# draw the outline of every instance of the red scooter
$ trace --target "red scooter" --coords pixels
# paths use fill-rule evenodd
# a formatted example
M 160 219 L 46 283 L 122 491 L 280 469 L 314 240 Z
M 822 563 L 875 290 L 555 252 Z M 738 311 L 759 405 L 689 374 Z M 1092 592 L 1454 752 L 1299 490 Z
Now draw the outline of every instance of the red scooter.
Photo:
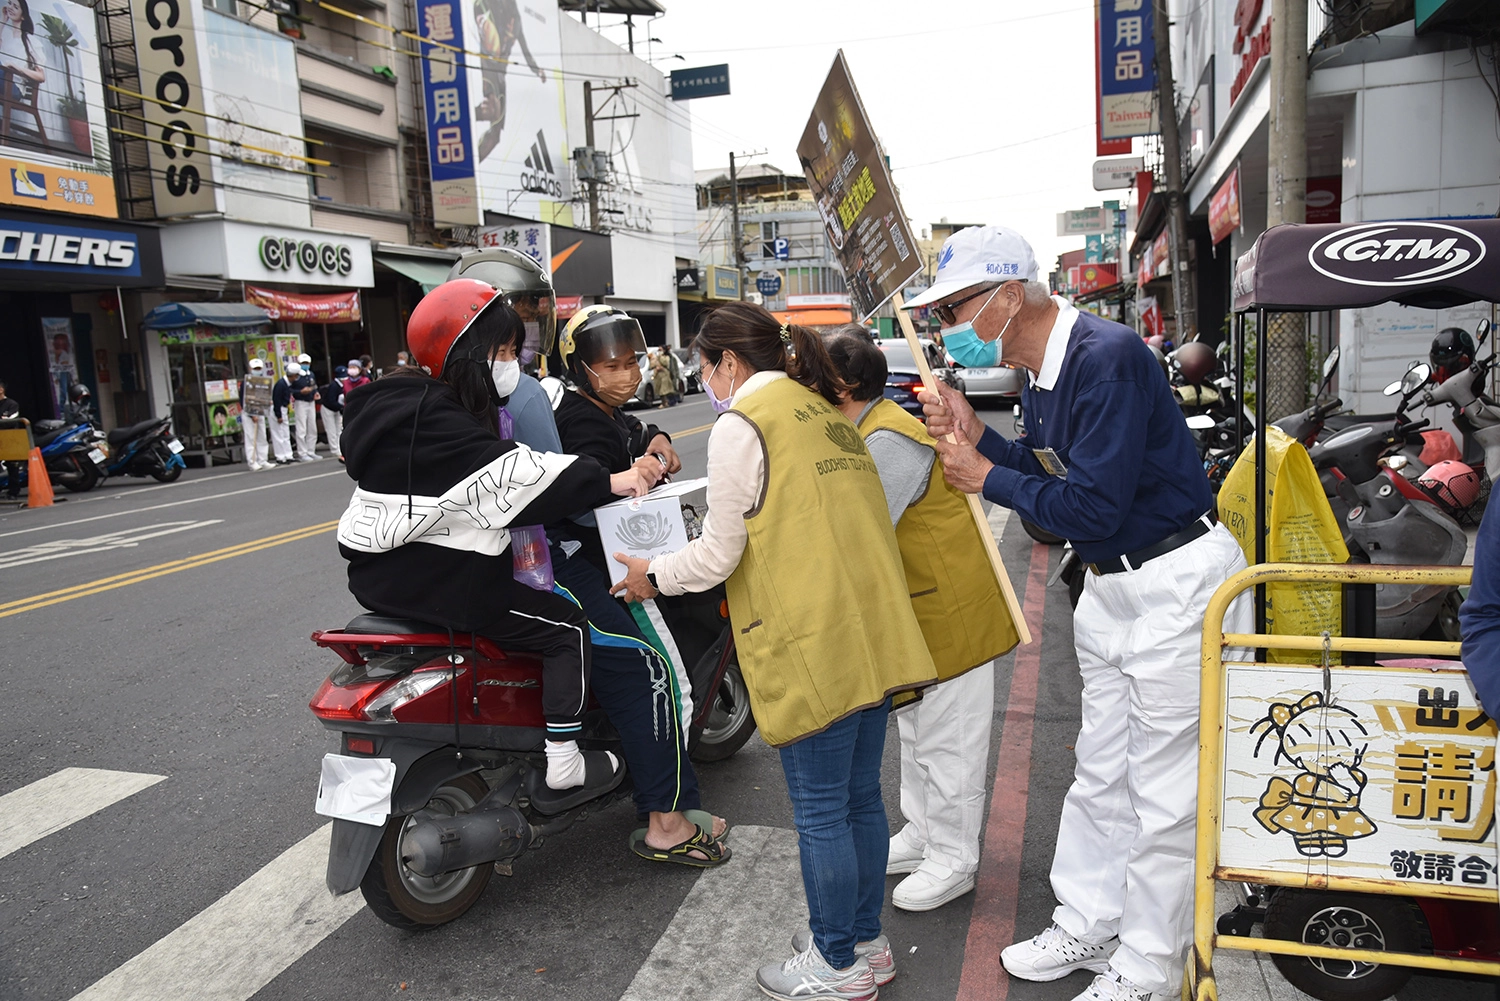
M 336 895 L 360 888 L 373 913 L 393 926 L 416 930 L 457 919 L 480 898 L 496 870 L 508 875 L 516 858 L 629 793 L 623 769 L 612 788 L 556 791 L 546 787 L 540 657 L 503 648 L 484 637 L 459 634 L 422 622 L 364 613 L 340 629 L 313 632 L 311 639 L 344 661 L 320 686 L 309 706 L 325 727 L 341 734 L 341 753 L 325 759 L 319 802 L 344 804 L 326 812 L 335 816 L 326 885 Z M 689 746 L 694 760 L 719 760 L 734 754 L 754 732 L 755 723 L 737 663 L 722 588 L 715 592 L 657 600 L 687 666 L 695 706 Z M 581 745 L 620 753 L 619 738 L 592 697 Z

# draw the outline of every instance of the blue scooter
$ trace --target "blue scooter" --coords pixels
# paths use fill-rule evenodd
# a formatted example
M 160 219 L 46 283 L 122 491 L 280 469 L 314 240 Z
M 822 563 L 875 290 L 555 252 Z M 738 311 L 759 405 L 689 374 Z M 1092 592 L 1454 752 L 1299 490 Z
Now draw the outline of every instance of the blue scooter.
M 40 450 L 52 483 L 74 492 L 86 492 L 92 489 L 107 476 L 105 452 L 96 446 L 96 433 L 90 424 L 51 420 L 44 420 L 33 423 L 33 442 Z M 20 481 L 23 485 L 28 478 L 25 464 L 16 464 Z
M 105 462 L 106 473 L 112 476 L 127 475 L 139 477 L 150 476 L 163 483 L 175 481 L 186 467 L 181 455 L 185 447 L 171 434 L 169 417 L 150 419 L 125 428 L 118 428 L 108 433 L 105 439 L 110 450 Z

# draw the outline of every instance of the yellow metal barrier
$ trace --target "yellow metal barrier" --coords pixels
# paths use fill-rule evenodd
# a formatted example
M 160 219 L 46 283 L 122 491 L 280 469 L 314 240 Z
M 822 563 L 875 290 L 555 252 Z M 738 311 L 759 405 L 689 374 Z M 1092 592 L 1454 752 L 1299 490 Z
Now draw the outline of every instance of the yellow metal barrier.
M 1215 882 L 1245 882 L 1298 888 L 1484 901 L 1494 905 L 1500 898 L 1495 889 L 1308 873 L 1304 874 L 1219 865 L 1228 705 L 1224 651 L 1229 647 L 1335 651 L 1358 651 L 1421 657 L 1460 655 L 1460 643 L 1366 638 L 1223 633 L 1224 617 L 1234 599 L 1257 584 L 1290 582 L 1464 586 L 1470 583 L 1472 568 L 1359 565 L 1261 564 L 1235 574 L 1218 589 L 1207 606 L 1202 637 L 1197 844 L 1196 848 L 1193 947 L 1185 972 L 1184 998 L 1193 1001 L 1216 1001 L 1218 996 L 1213 969 L 1214 948 L 1500 976 L 1500 962 L 1460 959 L 1424 954 L 1364 950 L 1216 933 Z M 1329 670 L 1345 670 L 1340 664 L 1328 664 Z

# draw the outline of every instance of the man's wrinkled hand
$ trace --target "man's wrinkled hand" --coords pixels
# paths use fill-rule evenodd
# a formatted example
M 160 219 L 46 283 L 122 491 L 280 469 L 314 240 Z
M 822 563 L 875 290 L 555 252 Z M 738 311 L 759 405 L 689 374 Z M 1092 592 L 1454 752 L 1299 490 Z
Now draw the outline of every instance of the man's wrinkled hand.
M 650 561 L 644 558 L 634 557 L 617 551 L 612 558 L 628 567 L 626 577 L 610 589 L 611 594 L 624 597 L 628 601 L 643 601 L 657 596 L 658 592 L 650 583 L 646 575 L 649 569 Z
M 963 394 L 945 383 L 937 382 L 938 394 L 925 389 L 918 394 L 918 399 L 922 404 L 928 432 L 936 439 L 961 431 L 969 441 L 977 441 L 983 432 L 983 427 L 971 405 Z
M 987 476 L 994 464 L 980 454 L 969 441 L 967 436 L 960 430 L 955 433 L 956 440 L 952 443 L 940 437 L 935 445 L 942 463 L 945 480 L 953 487 L 967 494 L 978 494 L 982 492 Z

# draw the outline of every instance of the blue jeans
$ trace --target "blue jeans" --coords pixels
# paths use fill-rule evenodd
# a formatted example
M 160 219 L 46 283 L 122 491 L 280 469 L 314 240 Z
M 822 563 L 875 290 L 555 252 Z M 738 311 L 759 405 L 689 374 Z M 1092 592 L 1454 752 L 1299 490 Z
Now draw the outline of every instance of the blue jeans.
M 854 962 L 854 944 L 874 939 L 880 934 L 890 830 L 881 795 L 880 773 L 890 700 L 878 706 L 851 715 L 823 731 L 779 749 L 799 837 L 801 866 L 814 941 L 826 961 L 836 969 L 845 969 Z

